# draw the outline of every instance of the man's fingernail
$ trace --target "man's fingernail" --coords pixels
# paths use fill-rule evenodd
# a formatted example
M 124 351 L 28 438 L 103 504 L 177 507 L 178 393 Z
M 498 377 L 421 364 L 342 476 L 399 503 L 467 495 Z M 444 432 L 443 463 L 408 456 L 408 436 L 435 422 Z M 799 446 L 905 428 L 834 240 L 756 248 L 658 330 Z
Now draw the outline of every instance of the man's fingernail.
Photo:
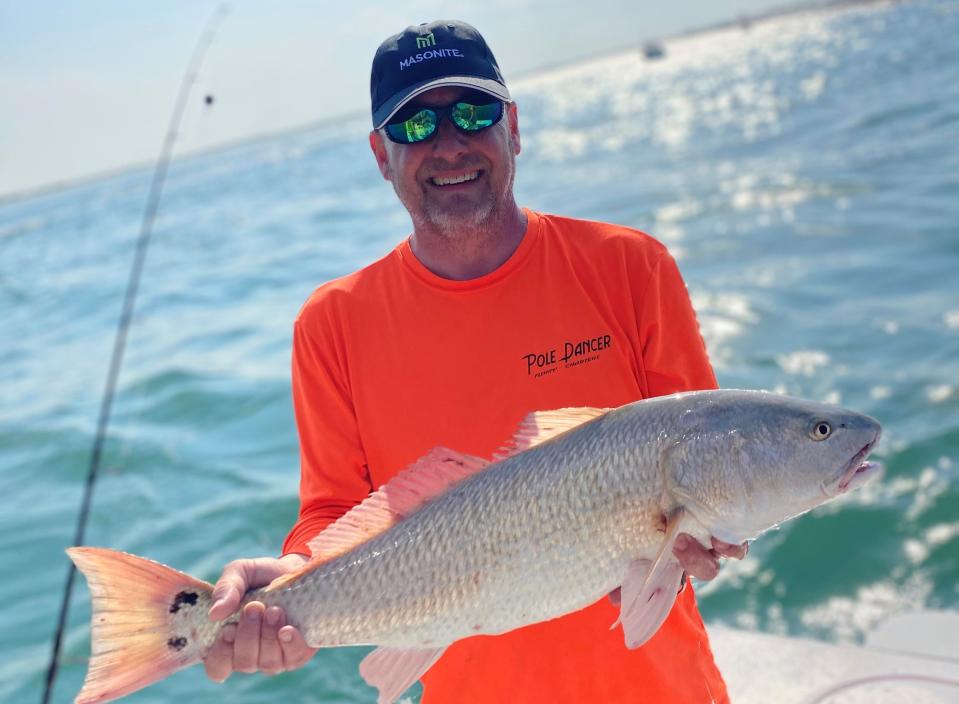
M 223 640 L 227 643 L 231 644 L 235 642 L 236 632 L 235 627 L 229 626 L 224 628 L 223 633 Z
M 269 625 L 276 625 L 279 621 L 279 611 L 274 607 L 272 607 L 266 611 L 266 620 Z
M 293 639 L 293 635 L 292 631 L 288 629 L 284 629 L 279 632 L 278 637 L 282 641 L 289 644 Z
M 257 623 L 260 619 L 260 614 L 259 610 L 255 609 L 251 609 L 246 612 L 245 617 L 247 621 L 251 623 Z
M 688 539 L 685 535 L 680 535 L 675 542 L 675 547 L 680 550 L 685 550 L 688 546 Z

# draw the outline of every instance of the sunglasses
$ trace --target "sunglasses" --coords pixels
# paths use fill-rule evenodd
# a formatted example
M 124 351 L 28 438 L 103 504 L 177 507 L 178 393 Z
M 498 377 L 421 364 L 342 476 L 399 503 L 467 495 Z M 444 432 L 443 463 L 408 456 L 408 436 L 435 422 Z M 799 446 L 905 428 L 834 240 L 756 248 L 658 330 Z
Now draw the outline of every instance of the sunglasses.
M 470 94 L 447 106 L 437 107 L 415 106 L 403 108 L 384 126 L 386 134 L 391 141 L 403 144 L 412 144 L 426 141 L 435 135 L 442 119 L 447 116 L 456 128 L 467 134 L 477 133 L 494 125 L 501 120 L 504 112 L 504 103 L 485 94 Z

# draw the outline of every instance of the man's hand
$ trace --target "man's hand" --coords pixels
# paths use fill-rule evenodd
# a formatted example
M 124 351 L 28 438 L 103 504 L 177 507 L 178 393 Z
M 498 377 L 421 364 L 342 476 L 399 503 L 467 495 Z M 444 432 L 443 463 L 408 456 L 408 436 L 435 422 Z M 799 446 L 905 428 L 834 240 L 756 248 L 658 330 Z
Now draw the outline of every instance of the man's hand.
M 740 545 L 728 544 L 711 536 L 712 549 L 706 549 L 698 541 L 687 534 L 680 534 L 677 539 L 672 552 L 683 568 L 685 573 L 681 582 L 680 593 L 684 589 L 686 581 L 686 573 L 701 580 L 710 580 L 716 577 L 720 568 L 719 559 L 723 557 L 744 558 L 748 551 L 748 542 Z M 620 606 L 622 588 L 618 587 L 609 593 L 609 598 L 614 606 Z
M 266 608 L 262 602 L 250 602 L 244 606 L 239 623 L 226 625 L 204 659 L 204 665 L 208 677 L 217 682 L 225 681 L 234 671 L 249 673 L 260 671 L 270 675 L 302 667 L 317 651 L 307 645 L 301 633 L 294 627 L 287 624 L 285 611 L 277 606 Z M 214 603 L 209 612 L 210 621 L 220 621 L 234 613 L 248 590 L 267 585 L 277 577 L 290 572 L 303 565 L 308 559 L 304 556 L 291 554 L 279 559 L 273 558 L 242 559 L 229 563 L 213 589 Z
M 748 544 L 744 543 L 740 545 L 728 544 L 711 536 L 712 549 L 708 549 L 701 545 L 697 540 L 686 534 L 680 534 L 677 538 L 673 549 L 673 553 L 687 574 L 701 580 L 711 580 L 717 576 L 720 566 L 719 559 L 725 557 L 731 557 L 737 559 L 744 558 L 748 550 Z

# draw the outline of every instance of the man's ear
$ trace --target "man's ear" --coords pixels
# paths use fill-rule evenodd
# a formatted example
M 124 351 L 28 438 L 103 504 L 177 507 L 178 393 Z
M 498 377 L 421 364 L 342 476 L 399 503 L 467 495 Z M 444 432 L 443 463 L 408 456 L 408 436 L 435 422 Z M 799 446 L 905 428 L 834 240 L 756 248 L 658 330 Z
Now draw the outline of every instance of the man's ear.
M 507 103 L 507 118 L 513 147 L 514 155 L 519 155 L 521 151 L 521 146 L 519 126 L 518 115 L 518 108 L 515 102 Z
M 372 130 L 369 135 L 369 140 L 370 146 L 375 158 L 379 169 L 382 175 L 385 180 L 391 181 L 391 175 L 390 166 L 385 144 L 381 133 L 376 130 Z

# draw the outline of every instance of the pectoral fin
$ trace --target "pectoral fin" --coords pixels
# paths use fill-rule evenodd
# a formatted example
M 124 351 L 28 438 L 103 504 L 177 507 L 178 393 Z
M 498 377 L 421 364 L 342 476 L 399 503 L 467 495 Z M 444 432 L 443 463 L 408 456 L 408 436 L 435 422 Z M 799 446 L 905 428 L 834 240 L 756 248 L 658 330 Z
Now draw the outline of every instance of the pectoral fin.
M 621 598 L 621 610 L 619 620 L 623 627 L 626 645 L 630 649 L 638 648 L 653 636 L 668 616 L 680 586 L 683 569 L 675 559 L 660 562 L 655 573 L 650 573 L 651 560 L 639 560 L 632 562 L 622 585 Z
M 652 637 L 668 616 L 680 587 L 683 570 L 671 552 L 681 529 L 685 512 L 680 507 L 667 518 L 663 542 L 654 560 L 636 560 L 630 564 L 621 589 L 621 608 L 618 624 L 622 622 L 627 648 L 636 649 Z
M 445 650 L 445 646 L 439 648 L 417 649 L 408 649 L 381 647 L 372 652 L 360 663 L 359 670 L 361 675 L 367 683 L 380 691 L 376 704 L 392 704 L 436 662 Z

